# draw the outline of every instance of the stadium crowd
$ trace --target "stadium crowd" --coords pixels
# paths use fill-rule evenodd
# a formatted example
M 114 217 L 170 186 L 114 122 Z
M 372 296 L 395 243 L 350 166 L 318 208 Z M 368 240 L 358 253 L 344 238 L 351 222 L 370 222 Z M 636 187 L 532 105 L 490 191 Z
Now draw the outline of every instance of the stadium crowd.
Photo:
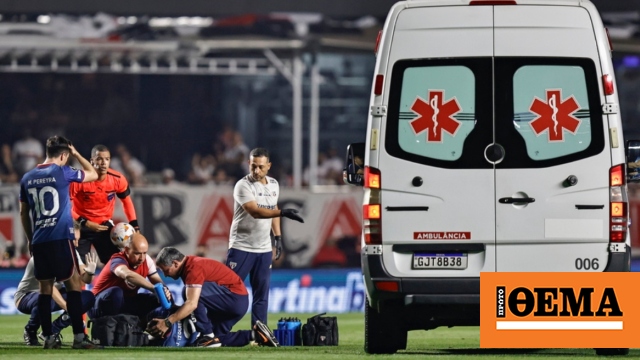
M 273 148 L 274 166 L 272 173 L 285 186 L 291 185 L 292 164 L 289 154 L 290 147 L 278 135 L 290 130 L 272 119 L 275 115 L 268 112 L 260 115 L 255 124 L 236 119 L 243 115 L 221 102 L 223 98 L 223 83 L 207 81 L 201 77 L 125 76 L 86 74 L 64 76 L 57 74 L 18 74 L 8 73 L 3 75 L 3 87 L 0 91 L 0 120 L 3 130 L 0 134 L 0 184 L 15 184 L 26 171 L 44 158 L 43 141 L 54 134 L 82 140 L 77 150 L 86 155 L 94 144 L 104 144 L 113 150 L 113 168 L 125 174 L 132 186 L 152 185 L 169 183 L 231 185 L 245 173 L 249 147 L 259 144 Z M 320 142 L 318 184 L 341 184 L 341 141 L 334 136 Z M 349 134 L 350 129 L 340 129 L 339 134 Z M 265 92 L 265 99 L 272 99 L 273 94 Z M 309 184 L 308 171 L 304 181 Z M 257 97 L 253 104 L 261 104 Z
M 208 185 L 231 186 L 249 170 L 247 164 L 249 149 L 240 132 L 230 127 L 225 127 L 213 143 L 210 150 L 197 151 L 192 154 L 186 171 L 177 171 L 169 166 L 149 171 L 143 162 L 123 143 L 115 143 L 113 147 L 113 157 L 111 161 L 111 167 L 124 175 L 133 187 L 149 185 L 167 185 L 179 183 L 194 185 Z M 0 144 L 0 185 L 17 184 L 22 175 L 44 159 L 44 150 L 41 137 L 36 138 L 29 127 L 22 130 L 22 136 L 11 143 Z M 337 149 L 330 147 L 318 153 L 318 185 L 338 185 L 342 184 L 343 159 L 339 156 Z M 303 186 L 310 184 L 310 170 L 308 165 L 303 171 Z M 291 175 L 285 173 L 281 181 L 284 186 L 292 184 Z

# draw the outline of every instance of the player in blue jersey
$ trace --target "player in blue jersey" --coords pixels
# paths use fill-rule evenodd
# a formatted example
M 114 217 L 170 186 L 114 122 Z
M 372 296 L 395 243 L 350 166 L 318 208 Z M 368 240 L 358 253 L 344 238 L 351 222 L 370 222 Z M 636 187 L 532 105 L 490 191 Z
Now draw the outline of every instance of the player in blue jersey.
M 74 237 L 73 219 L 71 213 L 71 202 L 69 196 L 69 183 L 74 182 L 85 182 L 94 181 L 99 177 L 91 163 L 81 156 L 68 139 L 58 136 L 53 136 L 46 141 L 46 160 L 25 174 L 20 183 L 20 211 L 21 221 L 34 261 L 34 274 L 39 283 L 40 293 L 38 300 L 38 309 L 45 349 L 60 348 L 61 340 L 52 334 L 51 304 L 54 281 L 64 281 L 67 291 L 67 307 L 74 334 L 73 349 L 92 349 L 100 347 L 90 341 L 84 332 L 81 295 L 82 285 L 73 241 Z M 71 155 L 82 165 L 82 171 L 65 165 Z

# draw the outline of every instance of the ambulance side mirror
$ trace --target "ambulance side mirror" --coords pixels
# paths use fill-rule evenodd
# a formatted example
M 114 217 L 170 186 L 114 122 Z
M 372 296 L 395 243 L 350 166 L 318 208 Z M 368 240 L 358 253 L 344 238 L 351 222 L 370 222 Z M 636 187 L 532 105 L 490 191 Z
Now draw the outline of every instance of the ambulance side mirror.
M 627 183 L 636 183 L 640 182 L 640 140 L 628 140 L 625 145 L 627 164 Z
M 345 184 L 360 186 L 364 186 L 364 163 L 365 143 L 351 143 L 347 147 L 345 166 L 343 170 L 343 180 Z

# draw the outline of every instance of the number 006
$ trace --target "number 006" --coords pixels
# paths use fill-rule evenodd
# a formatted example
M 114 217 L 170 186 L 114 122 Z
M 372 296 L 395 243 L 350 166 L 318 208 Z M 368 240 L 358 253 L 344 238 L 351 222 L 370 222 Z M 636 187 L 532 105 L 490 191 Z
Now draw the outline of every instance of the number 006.
M 587 258 L 581 259 L 583 258 L 577 258 L 575 261 L 575 268 L 578 270 L 598 270 L 599 268 L 599 260 L 596 258 L 591 259 Z

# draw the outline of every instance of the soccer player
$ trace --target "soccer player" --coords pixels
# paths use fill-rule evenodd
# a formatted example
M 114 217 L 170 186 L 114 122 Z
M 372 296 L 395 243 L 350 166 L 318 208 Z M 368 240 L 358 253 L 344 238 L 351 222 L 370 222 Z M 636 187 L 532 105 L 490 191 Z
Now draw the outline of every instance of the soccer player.
M 196 319 L 196 330 L 200 332 L 200 336 L 195 343 L 196 347 L 244 346 L 255 340 L 258 344 L 274 347 L 279 345 L 275 337 L 269 328 L 258 320 L 252 330 L 230 331 L 233 326 L 245 315 L 248 308 L 248 293 L 241 278 L 223 264 L 211 259 L 193 256 L 186 256 L 173 247 L 164 247 L 156 257 L 156 265 L 165 275 L 175 279 L 181 278 L 185 286 L 183 293 L 185 303 L 165 319 L 154 319 L 150 321 L 147 329 L 153 336 L 162 336 L 171 328 L 172 324 L 185 318 L 193 313 Z
M 275 260 L 279 259 L 282 249 L 281 238 L 280 217 L 286 217 L 303 223 L 304 221 L 295 209 L 279 209 L 277 205 L 279 190 L 279 184 L 274 178 L 267 176 L 271 164 L 268 151 L 263 148 L 255 148 L 250 153 L 249 165 L 250 173 L 238 181 L 234 188 L 234 215 L 231 226 L 229 248 L 227 256 L 226 265 L 238 274 L 241 279 L 245 279 L 249 274 L 253 297 L 252 308 L 252 325 L 258 321 L 267 324 L 268 299 L 272 261 L 274 257 L 271 243 L 270 232 L 273 232 L 275 239 Z
M 89 317 L 93 319 L 104 316 L 126 313 L 135 315 L 139 317 L 143 326 L 147 321 L 147 314 L 158 307 L 159 303 L 154 292 L 154 284 L 162 283 L 162 279 L 157 272 L 155 264 L 152 259 L 147 253 L 148 249 L 147 239 L 141 233 L 135 233 L 130 241 L 126 243 L 123 250 L 113 255 L 98 276 L 92 290 L 96 298 L 94 306 L 88 313 Z M 165 295 L 170 302 L 171 296 L 169 290 L 165 286 Z M 152 293 L 137 293 L 140 288 L 148 289 Z
M 83 259 L 93 245 L 97 252 L 101 262 L 105 265 L 112 255 L 121 250 L 110 241 L 110 230 L 113 226 L 112 218 L 115 207 L 115 198 L 117 197 L 121 200 L 127 220 L 139 233 L 139 227 L 134 206 L 130 196 L 129 184 L 124 175 L 110 168 L 111 156 L 109 149 L 103 145 L 95 145 L 91 151 L 91 163 L 98 173 L 98 180 L 90 183 L 72 184 L 69 192 L 73 202 L 73 216 L 82 226 L 78 250 Z
M 38 314 L 39 285 L 34 275 L 34 258 L 32 257 L 25 268 L 25 272 L 14 295 L 14 299 L 16 307 L 20 312 L 31 315 L 29 320 L 25 328 L 23 337 L 26 345 L 33 346 L 40 346 L 37 336 L 37 331 L 40 326 L 40 320 Z M 66 311 L 52 322 L 52 331 L 55 338 L 60 338 L 60 332 L 71 324 L 66 301 L 67 295 L 65 288 L 57 288 L 63 284 L 56 283 L 52 290 L 52 299 L 50 307 L 51 312 L 62 310 Z M 98 256 L 92 252 L 87 255 L 87 264 L 84 264 L 76 250 L 76 254 L 83 282 L 89 284 L 92 282 L 97 265 Z M 84 314 L 93 306 L 95 298 L 92 292 L 88 290 L 81 290 L 82 312 Z
M 91 342 L 85 334 L 82 316 L 82 301 L 80 277 L 75 251 L 73 221 L 69 196 L 69 184 L 73 182 L 89 182 L 97 179 L 97 173 L 89 161 L 82 157 L 68 139 L 58 136 L 53 136 L 46 141 L 46 158 L 43 164 L 38 165 L 24 175 L 20 183 L 20 211 L 21 221 L 34 261 L 34 274 L 39 283 L 38 310 L 45 349 L 57 348 L 61 347 L 61 341 L 52 333 L 51 308 L 52 294 L 55 281 L 64 281 L 67 291 L 66 303 L 74 334 L 73 349 L 94 349 L 99 347 Z M 70 156 L 75 157 L 82 167 L 81 171 L 65 165 Z

